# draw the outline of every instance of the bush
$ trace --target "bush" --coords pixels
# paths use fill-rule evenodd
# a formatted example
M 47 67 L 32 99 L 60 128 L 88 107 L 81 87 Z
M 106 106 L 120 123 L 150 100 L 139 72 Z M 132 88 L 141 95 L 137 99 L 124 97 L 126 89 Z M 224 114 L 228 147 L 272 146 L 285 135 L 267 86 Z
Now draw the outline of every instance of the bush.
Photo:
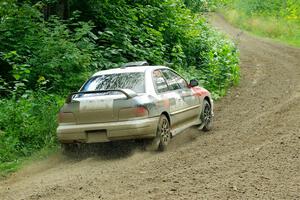
M 22 81 L 26 88 L 31 89 L 37 88 L 41 80 L 46 82 L 45 89 L 56 92 L 76 90 L 90 74 L 98 70 L 117 67 L 126 62 L 138 60 L 147 60 L 152 64 L 167 64 L 174 68 L 181 68 L 187 71 L 194 67 L 201 72 L 197 78 L 202 78 L 207 88 L 217 93 L 223 95 L 227 87 L 237 82 L 238 64 L 236 49 L 229 41 L 209 27 L 204 18 L 191 12 L 182 1 L 174 0 L 159 1 L 155 0 L 147 1 L 138 1 L 116 0 L 112 1 L 96 0 L 89 0 L 80 12 L 90 11 L 92 15 L 78 17 L 78 13 L 68 20 L 61 20 L 54 16 L 45 21 L 39 10 L 39 4 L 32 5 L 26 4 L 7 3 L 3 2 L 0 11 L 3 20 L 0 21 L 0 29 L 2 33 L 0 37 L 0 50 L 2 57 L 2 61 L 8 62 L 13 71 L 14 66 L 26 66 L 26 70 L 31 72 L 27 74 L 26 82 Z M 16 77 L 7 77 L 8 72 L 2 72 L 3 77 L 11 86 Z M 12 61 L 4 57 L 11 52 L 16 52 L 18 59 Z
M 0 2 L 0 14 L 1 18 L 0 25 L 0 56 L 2 63 L 6 62 L 5 55 L 15 51 L 19 58 L 13 60 L 15 65 L 25 65 L 30 72 L 27 78 L 26 88 L 35 89 L 40 79 L 48 80 L 47 89 L 53 92 L 57 91 L 77 89 L 87 77 L 91 70 L 91 66 L 97 65 L 95 61 L 95 45 L 94 45 L 91 31 L 92 27 L 92 23 L 84 22 L 77 22 L 72 18 L 67 21 L 63 21 L 54 16 L 47 21 L 44 20 L 42 15 L 38 9 L 38 5 L 32 6 L 25 4 L 17 5 L 14 1 Z M 15 77 L 10 76 L 10 71 L 14 70 L 11 64 L 10 70 L 6 71 L 0 71 L 0 75 L 6 78 L 7 83 L 15 80 Z
M 224 0 L 184 0 L 185 5 L 189 8 L 194 12 L 207 12 L 214 11 L 217 7 L 218 6 L 224 2 Z
M 6 99 L 0 100 L 0 163 L 15 162 L 20 158 L 28 156 L 37 151 L 45 147 L 50 147 L 56 144 L 56 129 L 57 125 L 56 120 L 56 115 L 60 106 L 62 105 L 62 99 L 54 95 L 46 95 L 43 93 L 32 93 L 27 98 L 13 99 Z

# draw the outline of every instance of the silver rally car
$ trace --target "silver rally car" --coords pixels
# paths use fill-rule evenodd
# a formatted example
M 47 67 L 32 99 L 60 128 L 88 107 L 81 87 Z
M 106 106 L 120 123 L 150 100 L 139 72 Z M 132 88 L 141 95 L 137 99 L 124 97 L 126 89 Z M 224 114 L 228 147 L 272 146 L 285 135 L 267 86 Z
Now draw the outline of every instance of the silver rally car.
M 57 129 L 58 140 L 64 145 L 82 143 L 97 143 L 128 139 L 148 139 L 155 150 L 165 150 L 171 138 L 185 129 L 195 125 L 199 125 L 199 129 L 206 131 L 210 130 L 212 125 L 213 111 L 213 101 L 210 94 L 206 89 L 199 87 L 197 80 L 191 80 L 189 83 L 172 69 L 162 66 L 151 66 L 145 61 L 128 63 L 123 66 L 124 67 L 107 70 L 97 72 L 83 85 L 79 91 L 69 95 L 64 105 L 59 112 L 59 125 Z

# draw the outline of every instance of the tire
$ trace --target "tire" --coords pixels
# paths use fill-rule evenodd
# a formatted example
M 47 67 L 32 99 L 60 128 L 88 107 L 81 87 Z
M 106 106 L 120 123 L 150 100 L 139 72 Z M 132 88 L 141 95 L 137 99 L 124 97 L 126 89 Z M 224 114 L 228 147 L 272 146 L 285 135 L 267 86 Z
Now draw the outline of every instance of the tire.
M 212 129 L 213 121 L 213 117 L 212 113 L 211 106 L 207 100 L 204 100 L 203 103 L 203 108 L 201 113 L 200 118 L 202 122 L 201 126 L 203 131 L 210 131 Z
M 170 123 L 166 116 L 162 114 L 159 120 L 156 133 L 156 137 L 150 141 L 150 144 L 147 144 L 146 150 L 160 151 L 165 151 L 171 139 L 171 134 Z

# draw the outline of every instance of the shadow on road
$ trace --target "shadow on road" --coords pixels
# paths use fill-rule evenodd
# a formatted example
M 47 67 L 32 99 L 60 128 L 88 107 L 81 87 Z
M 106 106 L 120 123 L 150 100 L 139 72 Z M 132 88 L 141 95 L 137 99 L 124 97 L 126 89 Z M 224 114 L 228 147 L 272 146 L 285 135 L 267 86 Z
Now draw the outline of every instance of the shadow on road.
M 63 146 L 61 150 L 63 154 L 72 159 L 80 160 L 85 159 L 91 157 L 96 157 L 102 160 L 111 160 L 128 158 L 137 152 L 143 152 L 148 151 L 152 153 L 160 153 L 153 150 L 146 150 L 146 143 L 142 140 L 125 140 L 121 141 L 117 141 L 105 143 L 83 144 L 70 144 L 66 146 Z M 189 145 L 189 143 L 195 141 L 199 136 L 208 134 L 198 130 L 197 127 L 191 127 L 180 134 L 176 135 L 171 141 L 168 147 L 167 151 L 174 151 L 179 148 L 183 146 Z
M 127 140 L 125 141 L 120 141 L 104 143 L 86 144 L 71 144 L 67 146 L 62 147 L 62 153 L 70 158 L 77 159 L 84 159 L 90 157 L 95 157 L 95 156 L 102 159 L 107 160 L 119 159 L 128 157 L 134 154 L 134 152 L 143 150 L 143 146 L 142 142 L 138 142 L 133 140 Z

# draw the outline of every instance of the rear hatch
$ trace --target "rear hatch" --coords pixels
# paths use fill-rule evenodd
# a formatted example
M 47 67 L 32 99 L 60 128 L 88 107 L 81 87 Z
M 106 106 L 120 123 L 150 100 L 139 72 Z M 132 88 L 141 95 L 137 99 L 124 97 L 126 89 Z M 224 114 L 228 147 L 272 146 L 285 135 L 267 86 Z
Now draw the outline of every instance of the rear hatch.
M 126 99 L 125 95 L 120 94 L 122 95 L 114 95 L 98 96 L 94 96 L 75 98 L 71 103 L 78 109 L 74 109 L 73 112 L 77 124 L 93 123 L 106 122 L 117 121 L 118 119 L 118 109 L 120 109 L 116 107 L 115 100 L 122 100 L 126 101 Z
M 117 121 L 121 119 L 124 120 L 146 114 L 145 112 L 140 113 L 141 109 L 136 110 L 136 101 L 134 97 L 145 92 L 145 85 L 144 72 L 134 72 L 136 71 L 128 72 L 123 70 L 124 73 L 116 73 L 108 74 L 106 73 L 91 77 L 82 87 L 80 91 L 70 94 L 65 104 L 60 113 L 61 118 L 60 122 L 65 123 L 74 123 L 80 124 L 108 122 Z M 135 108 L 129 110 L 126 108 Z M 127 88 L 125 89 L 119 89 L 121 88 Z
M 60 117 L 59 122 L 62 123 L 74 123 L 78 124 L 101 123 L 117 121 L 131 120 L 139 118 L 144 118 L 148 116 L 148 112 L 147 108 L 143 106 L 139 100 L 143 99 L 143 95 L 138 95 L 132 91 L 128 90 L 120 90 L 117 92 L 121 94 L 98 95 L 86 94 L 85 93 L 83 97 L 82 94 L 71 94 L 74 98 L 67 100 L 65 105 L 61 109 L 59 117 Z

